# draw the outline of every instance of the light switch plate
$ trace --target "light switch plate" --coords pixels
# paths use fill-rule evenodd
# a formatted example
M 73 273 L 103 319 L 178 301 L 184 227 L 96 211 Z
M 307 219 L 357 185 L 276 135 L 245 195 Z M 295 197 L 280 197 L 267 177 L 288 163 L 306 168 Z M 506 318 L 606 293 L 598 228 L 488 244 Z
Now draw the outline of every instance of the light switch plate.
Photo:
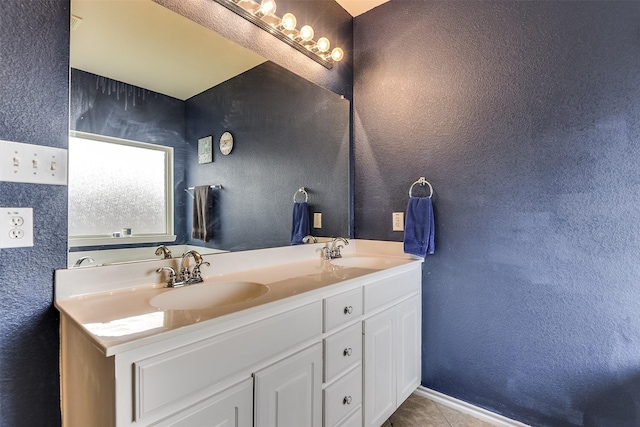
M 392 214 L 393 222 L 392 230 L 395 231 L 404 231 L 404 212 L 395 212 Z
M 68 150 L 59 148 L 0 140 L 0 181 L 57 185 L 67 185 Z
M 313 220 L 313 228 L 316 229 L 322 228 L 322 213 L 314 213 Z
M 0 208 L 0 248 L 33 247 L 33 208 Z

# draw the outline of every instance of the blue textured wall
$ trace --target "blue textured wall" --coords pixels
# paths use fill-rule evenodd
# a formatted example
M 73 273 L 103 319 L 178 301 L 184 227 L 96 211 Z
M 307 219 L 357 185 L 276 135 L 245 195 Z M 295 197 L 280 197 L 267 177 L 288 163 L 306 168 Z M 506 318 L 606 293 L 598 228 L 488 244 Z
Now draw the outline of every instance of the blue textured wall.
M 349 236 L 349 195 L 350 103 L 336 94 L 320 87 L 269 61 L 191 98 L 186 101 L 186 136 L 190 146 L 187 173 L 187 185 L 223 184 L 223 190 L 215 191 L 217 198 L 216 211 L 217 226 L 212 239 L 204 245 L 227 250 L 241 250 L 290 245 L 293 194 L 301 187 L 306 187 L 309 193 L 310 214 L 322 212 L 322 229 L 311 229 L 312 234 L 318 236 Z M 197 165 L 197 139 L 213 134 L 214 146 L 214 162 Z M 234 147 L 231 155 L 225 156 L 220 153 L 218 141 L 224 131 L 230 131 L 234 137 Z M 191 225 L 192 209 L 190 205 L 184 214 Z M 193 239 L 190 243 L 204 244 Z
M 405 209 L 409 184 L 424 175 L 435 187 L 436 255 L 426 258 L 424 292 L 423 385 L 533 425 L 564 426 L 640 426 L 640 146 L 640 2 L 392 1 L 354 19 L 355 69 L 355 237 L 400 240 L 402 234 L 391 232 L 391 212 Z
M 22 184 L 0 182 L 0 207 L 34 207 L 34 246 L 30 248 L 0 250 L 0 412 L 0 423 L 3 427 L 59 425 L 58 322 L 57 312 L 52 306 L 54 269 L 66 267 L 67 223 L 67 191 L 65 186 Z M 68 65 L 69 8 L 67 0 L 2 0 L 0 7 L 0 139 L 28 143 L 66 148 L 68 129 Z

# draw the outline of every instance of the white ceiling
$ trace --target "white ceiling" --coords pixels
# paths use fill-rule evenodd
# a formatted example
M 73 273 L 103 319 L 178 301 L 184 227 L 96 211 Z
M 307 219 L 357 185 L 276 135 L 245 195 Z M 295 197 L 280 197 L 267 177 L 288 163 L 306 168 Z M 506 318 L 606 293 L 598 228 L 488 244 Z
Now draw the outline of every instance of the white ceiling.
M 354 17 L 366 12 L 388 1 L 389 0 L 336 0 L 342 7 Z

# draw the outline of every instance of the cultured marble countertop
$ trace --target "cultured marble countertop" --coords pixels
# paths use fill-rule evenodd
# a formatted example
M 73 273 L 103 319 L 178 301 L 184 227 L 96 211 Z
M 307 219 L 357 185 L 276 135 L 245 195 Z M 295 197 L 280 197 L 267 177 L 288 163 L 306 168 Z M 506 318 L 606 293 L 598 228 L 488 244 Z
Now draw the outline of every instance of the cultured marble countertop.
M 55 304 L 58 309 L 81 327 L 93 342 L 106 354 L 113 354 L 115 348 L 140 340 L 148 342 L 150 337 L 156 337 L 171 331 L 241 312 L 253 310 L 289 298 L 396 267 L 420 261 L 406 257 L 396 257 L 381 255 L 366 255 L 380 258 L 375 269 L 338 266 L 319 258 L 210 276 L 211 269 L 203 266 L 203 276 L 205 280 L 202 284 L 187 285 L 191 287 L 233 281 L 256 282 L 268 286 L 268 292 L 250 300 L 238 303 L 195 310 L 162 310 L 151 305 L 150 300 L 161 293 L 178 291 L 185 288 L 164 288 L 162 283 L 103 292 L 83 294 L 61 299 L 56 298 Z

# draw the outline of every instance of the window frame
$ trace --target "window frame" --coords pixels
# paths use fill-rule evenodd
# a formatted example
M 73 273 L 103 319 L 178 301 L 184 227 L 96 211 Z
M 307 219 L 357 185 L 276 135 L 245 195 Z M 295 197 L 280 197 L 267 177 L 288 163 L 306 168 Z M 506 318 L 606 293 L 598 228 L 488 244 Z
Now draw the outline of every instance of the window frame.
M 114 144 L 161 151 L 165 153 L 165 188 L 166 220 L 164 233 L 134 234 L 129 237 L 115 237 L 107 235 L 87 235 L 73 236 L 68 234 L 68 247 L 102 246 L 125 245 L 147 243 L 154 243 L 173 242 L 177 239 L 174 230 L 174 151 L 173 147 L 125 139 L 78 131 L 71 130 L 68 136 L 76 138 L 85 139 Z M 68 220 L 72 220 L 69 216 Z

